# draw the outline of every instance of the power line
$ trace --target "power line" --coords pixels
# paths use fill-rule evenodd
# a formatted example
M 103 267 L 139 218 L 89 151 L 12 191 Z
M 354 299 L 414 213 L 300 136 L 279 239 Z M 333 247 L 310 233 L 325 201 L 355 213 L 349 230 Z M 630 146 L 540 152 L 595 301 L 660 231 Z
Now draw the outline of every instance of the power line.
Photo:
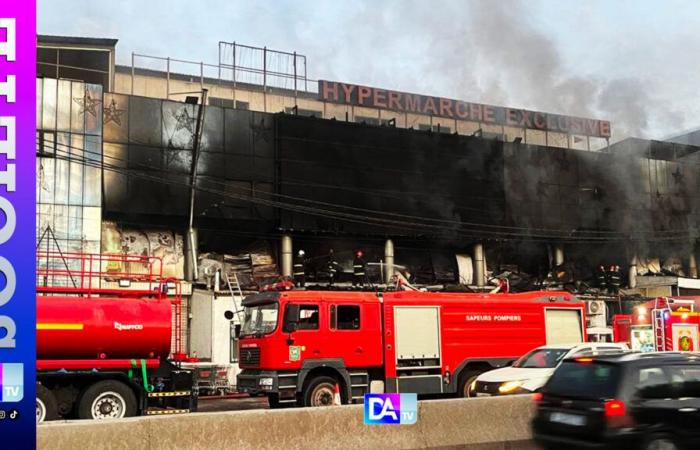
M 339 220 L 365 224 L 369 221 L 374 225 L 407 230 L 422 230 L 428 228 L 439 234 L 450 236 L 458 235 L 473 237 L 482 237 L 487 234 L 491 237 L 503 239 L 523 238 L 547 240 L 558 239 L 568 242 L 589 243 L 612 241 L 626 241 L 631 239 L 619 232 L 589 232 L 599 234 L 614 233 L 614 236 L 578 236 L 564 235 L 559 233 L 571 233 L 564 230 L 546 230 L 559 235 L 549 234 L 545 235 L 532 233 L 532 229 L 517 227 L 494 226 L 483 224 L 474 224 L 446 221 L 455 224 L 458 228 L 422 223 L 392 220 L 380 217 L 345 213 L 341 212 L 263 199 L 245 194 L 239 194 L 198 186 L 196 190 L 246 202 Z M 145 179 L 161 183 L 190 187 L 189 183 L 179 182 L 141 173 L 135 173 L 125 168 L 83 157 L 77 157 L 69 152 L 57 149 L 57 152 L 66 153 L 67 157 L 56 155 L 58 159 L 81 162 L 83 165 L 96 167 L 121 174 L 128 177 Z M 646 241 L 686 241 L 689 237 L 689 230 L 671 230 L 663 232 L 641 232 L 655 234 L 661 233 L 672 235 L 668 237 L 653 236 Z M 354 209 L 376 213 L 375 211 L 291 197 L 297 200 L 313 204 L 318 204 L 349 209 Z M 79 150 L 101 156 L 98 152 L 93 152 L 66 144 L 56 143 L 57 146 L 74 150 Z M 434 222 L 445 222 L 440 219 L 424 218 L 396 214 L 397 216 Z M 495 231 L 485 228 L 502 227 L 508 229 L 521 230 L 518 232 Z M 230 189 L 230 185 L 214 180 L 209 180 L 215 184 L 223 185 Z M 483 227 L 469 230 L 459 229 L 466 226 Z M 105 155 L 108 158 L 128 162 L 123 159 Z M 153 168 L 153 166 L 138 164 L 140 166 Z M 273 193 L 262 193 L 266 195 Z M 386 213 L 391 215 L 396 213 Z

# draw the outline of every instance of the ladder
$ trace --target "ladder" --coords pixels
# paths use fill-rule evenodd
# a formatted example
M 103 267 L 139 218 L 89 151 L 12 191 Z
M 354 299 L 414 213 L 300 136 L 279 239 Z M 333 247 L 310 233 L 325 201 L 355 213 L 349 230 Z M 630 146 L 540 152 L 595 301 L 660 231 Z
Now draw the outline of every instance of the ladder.
M 654 308 L 652 311 L 652 318 L 653 330 L 655 342 L 655 351 L 665 351 L 665 338 L 666 340 L 665 332 L 664 315 L 667 310 L 666 308 Z
M 236 294 L 242 302 L 243 294 L 238 277 L 236 272 L 233 272 L 233 276 L 231 278 L 228 274 L 224 274 L 228 288 L 234 304 L 235 314 L 238 316 L 239 322 L 242 326 L 243 322 L 243 318 L 241 317 L 242 309 L 238 309 L 238 305 L 236 302 Z
M 679 305 L 688 307 L 690 312 L 694 312 L 695 301 L 689 300 L 669 298 L 656 298 L 651 318 L 652 320 L 656 351 L 666 351 L 667 344 L 666 341 L 666 337 L 665 314 L 668 313 L 670 315 L 673 310 L 671 305 Z

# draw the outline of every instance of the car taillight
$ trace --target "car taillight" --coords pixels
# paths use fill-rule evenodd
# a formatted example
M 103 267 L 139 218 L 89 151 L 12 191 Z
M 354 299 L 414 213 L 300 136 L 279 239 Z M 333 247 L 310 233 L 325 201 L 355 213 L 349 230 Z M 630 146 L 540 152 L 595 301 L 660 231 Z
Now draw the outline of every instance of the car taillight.
M 211 371 L 205 370 L 201 371 L 200 372 L 200 377 L 203 378 L 209 378 L 211 375 Z
M 625 402 L 614 399 L 605 402 L 604 407 L 604 412 L 608 426 L 612 428 L 616 428 L 629 427 L 633 425 L 633 419 L 627 414 Z
M 612 417 L 624 416 L 626 412 L 625 403 L 619 400 L 607 400 L 604 405 L 605 416 L 609 418 Z
M 532 398 L 535 403 L 539 403 L 541 402 L 543 398 L 543 394 L 540 392 L 535 392 L 532 396 Z

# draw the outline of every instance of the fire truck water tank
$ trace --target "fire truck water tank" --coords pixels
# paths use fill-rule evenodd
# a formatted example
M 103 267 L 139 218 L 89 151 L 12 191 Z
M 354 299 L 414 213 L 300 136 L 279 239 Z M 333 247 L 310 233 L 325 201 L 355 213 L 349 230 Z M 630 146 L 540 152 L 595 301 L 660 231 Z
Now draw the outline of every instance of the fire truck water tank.
M 37 299 L 37 359 L 121 359 L 158 358 L 170 354 L 172 309 L 170 301 L 166 300 L 131 298 L 96 298 L 45 296 L 39 295 Z

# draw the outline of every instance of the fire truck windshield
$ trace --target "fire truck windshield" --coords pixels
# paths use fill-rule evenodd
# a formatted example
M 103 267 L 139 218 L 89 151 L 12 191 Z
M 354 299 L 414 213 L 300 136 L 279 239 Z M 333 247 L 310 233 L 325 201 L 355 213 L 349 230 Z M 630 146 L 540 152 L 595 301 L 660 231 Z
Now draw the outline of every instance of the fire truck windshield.
M 277 325 L 278 313 L 279 308 L 278 303 L 271 303 L 259 305 L 249 306 L 244 308 L 245 314 L 243 323 L 240 334 L 242 336 L 261 335 L 268 334 L 274 331 Z

